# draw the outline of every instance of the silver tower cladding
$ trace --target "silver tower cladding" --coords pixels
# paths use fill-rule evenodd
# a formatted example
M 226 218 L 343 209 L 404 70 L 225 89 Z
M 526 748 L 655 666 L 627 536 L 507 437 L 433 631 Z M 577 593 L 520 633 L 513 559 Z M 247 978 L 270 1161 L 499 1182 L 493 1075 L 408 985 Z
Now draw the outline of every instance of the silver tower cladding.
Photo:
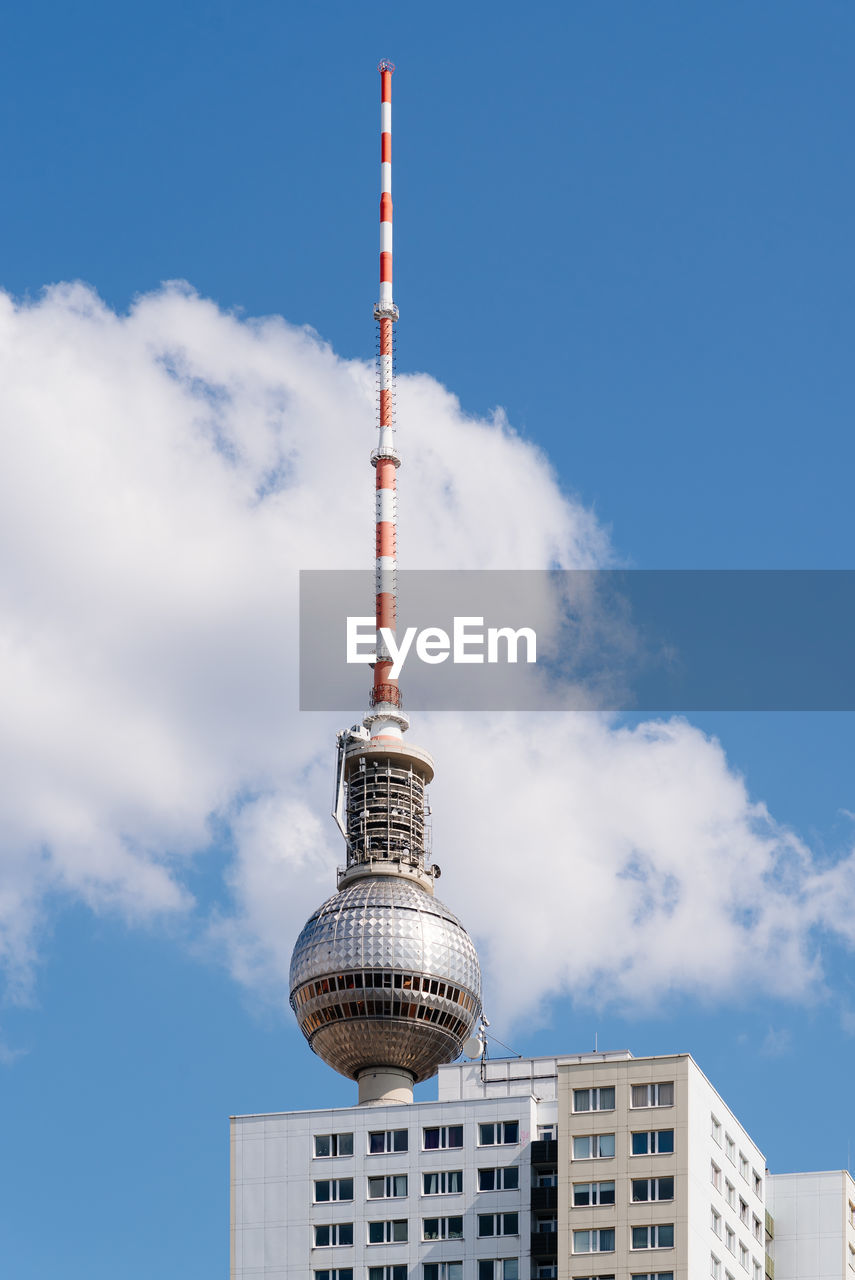
M 310 917 L 297 940 L 291 962 L 289 1000 L 312 1050 L 337 1071 L 359 1081 L 359 1103 L 412 1101 L 412 1084 L 431 1077 L 440 1065 L 458 1057 L 481 1016 L 480 969 L 473 944 L 462 924 L 433 894 L 439 868 L 429 862 L 426 789 L 435 774 L 431 756 L 403 740 L 408 725 L 383 632 L 394 635 L 397 621 L 396 473 L 400 463 L 394 432 L 394 326 L 399 313 L 392 299 L 391 63 L 381 62 L 381 110 L 380 299 L 373 312 L 378 323 L 379 442 L 370 458 L 376 474 L 376 593 L 377 649 L 370 711 L 363 724 L 338 734 L 335 816 L 347 845 L 346 866 L 339 870 L 337 892 Z

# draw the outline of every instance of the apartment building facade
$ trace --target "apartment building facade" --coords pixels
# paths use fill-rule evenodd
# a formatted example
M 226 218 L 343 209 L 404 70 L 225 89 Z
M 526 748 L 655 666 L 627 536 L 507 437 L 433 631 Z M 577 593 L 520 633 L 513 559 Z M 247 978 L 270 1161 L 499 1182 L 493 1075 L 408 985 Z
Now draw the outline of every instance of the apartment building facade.
M 622 1052 L 452 1064 L 439 1068 L 436 1100 L 235 1117 L 231 1120 L 231 1280 L 554 1280 L 800 1280 L 855 1280 L 855 1186 L 848 1174 L 767 1175 L 763 1152 L 689 1055 L 637 1058 Z

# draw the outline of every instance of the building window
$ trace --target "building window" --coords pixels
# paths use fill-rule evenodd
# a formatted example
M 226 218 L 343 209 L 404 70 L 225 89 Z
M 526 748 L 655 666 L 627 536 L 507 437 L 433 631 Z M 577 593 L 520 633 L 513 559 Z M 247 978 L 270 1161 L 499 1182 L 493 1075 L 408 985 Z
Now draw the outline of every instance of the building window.
M 428 1128 L 423 1129 L 423 1150 L 433 1150 L 451 1148 L 461 1148 L 463 1144 L 463 1126 L 459 1125 Z
M 725 1135 L 725 1149 L 728 1159 L 735 1164 L 735 1143 L 727 1132 Z
M 721 1191 L 721 1171 L 717 1164 L 713 1161 L 711 1164 L 711 1181 L 716 1190 Z
M 735 1187 L 727 1178 L 725 1181 L 725 1193 L 727 1202 L 730 1207 L 735 1209 L 736 1205 L 735 1191 Z
M 314 1182 L 314 1199 L 317 1204 L 330 1201 L 353 1201 L 353 1178 L 340 1178 L 336 1179 L 318 1180 Z
M 615 1231 L 613 1227 L 608 1229 L 578 1230 L 573 1230 L 573 1254 L 579 1254 L 601 1252 L 614 1252 L 615 1246 Z
M 573 1207 L 587 1207 L 597 1205 L 615 1205 L 615 1185 L 614 1181 L 579 1183 L 573 1185 Z
M 710 1273 L 714 1280 L 720 1280 L 722 1272 L 721 1269 L 721 1262 L 715 1255 L 711 1255 L 710 1266 Z
M 428 1241 L 463 1238 L 463 1216 L 454 1216 L 452 1217 L 430 1218 L 423 1219 L 422 1239 Z
M 353 1280 L 354 1275 L 353 1268 L 347 1267 L 342 1268 L 315 1270 L 314 1275 L 315 1280 Z
M 397 1129 L 382 1131 L 371 1131 L 368 1135 L 368 1155 L 404 1152 L 408 1152 L 408 1129 Z
M 336 1223 L 334 1224 L 319 1224 L 314 1226 L 314 1247 L 328 1247 L 351 1246 L 353 1242 L 353 1223 Z
M 519 1143 L 519 1121 L 502 1122 L 479 1125 L 479 1145 L 483 1146 L 492 1145 L 507 1145 Z
M 748 1179 L 749 1167 L 748 1162 L 744 1154 L 740 1150 L 739 1155 L 739 1169 L 740 1175 L 746 1182 Z
M 463 1280 L 463 1261 L 452 1261 L 454 1262 L 425 1263 L 423 1267 L 423 1280 Z
M 368 1199 L 399 1198 L 408 1196 L 408 1175 L 391 1175 L 383 1177 L 368 1177 Z
M 762 1274 L 763 1270 L 760 1264 L 756 1259 L 753 1262 L 753 1280 L 762 1280 Z
M 763 1189 L 762 1178 L 757 1172 L 758 1171 L 752 1169 L 753 1188 L 755 1195 L 762 1200 Z
M 538 1141 L 553 1141 L 557 1139 L 557 1124 L 549 1124 L 545 1125 L 539 1125 L 537 1131 Z
M 749 1252 L 746 1246 L 740 1242 L 739 1249 L 739 1256 L 740 1264 L 746 1271 L 748 1270 Z
M 579 1136 L 573 1136 L 573 1159 L 612 1158 L 615 1154 L 615 1135 L 611 1133 Z
M 478 1237 L 519 1235 L 518 1213 L 512 1213 L 501 1213 L 482 1215 L 478 1215 Z
M 328 1158 L 338 1156 L 353 1156 L 353 1133 L 333 1133 L 333 1134 L 314 1135 L 314 1158 Z
M 762 1244 L 764 1241 L 764 1230 L 763 1225 L 758 1217 L 754 1214 L 752 1221 L 753 1232 L 756 1240 Z
M 855 1270 L 855 1248 L 850 1243 L 849 1248 L 849 1267 Z
M 722 1234 L 722 1218 L 720 1213 L 713 1208 L 711 1208 L 711 1227 L 714 1233 L 721 1239 Z
M 632 1226 L 631 1231 L 631 1249 L 670 1248 L 674 1246 L 674 1224 L 658 1224 L 647 1226 Z
M 557 1187 L 558 1183 L 557 1178 L 557 1169 L 553 1168 L 546 1168 L 544 1169 L 538 1169 L 535 1174 L 535 1180 L 534 1185 L 539 1188 Z
M 519 1190 L 519 1166 L 513 1165 L 496 1168 L 479 1168 L 478 1173 L 478 1191 Z
M 674 1280 L 674 1271 L 655 1271 L 657 1272 L 632 1273 L 631 1280 Z
M 539 1234 L 557 1232 L 557 1216 L 553 1214 L 551 1215 L 537 1215 L 532 1230 Z
M 477 1280 L 519 1280 L 519 1260 L 515 1258 L 502 1259 L 478 1260 Z
M 631 1136 L 631 1155 L 664 1154 L 671 1154 L 674 1150 L 674 1129 L 656 1131 L 634 1132 Z
M 573 1108 L 574 1112 L 615 1110 L 615 1087 L 573 1089 Z
M 368 1244 L 377 1244 L 406 1243 L 408 1239 L 408 1220 L 368 1221 Z
M 735 1255 L 736 1249 L 736 1239 L 735 1232 L 726 1224 L 725 1231 L 725 1241 L 726 1247 L 730 1253 Z
M 744 1199 L 740 1196 L 739 1201 L 739 1218 L 742 1223 L 747 1226 L 749 1225 L 749 1210 L 748 1205 Z
M 713 1115 L 711 1115 L 711 1135 L 714 1141 L 720 1146 L 721 1144 L 721 1125 L 717 1118 Z
M 461 1193 L 463 1189 L 463 1174 L 461 1170 L 423 1172 L 423 1195 L 428 1196 L 434 1195 L 457 1194 Z
M 635 1084 L 631 1086 L 631 1108 L 639 1108 L 672 1106 L 674 1102 L 674 1082 L 661 1082 L 649 1084 Z
M 850 1225 L 855 1226 L 855 1203 L 851 1202 L 848 1203 L 849 1219 Z
M 407 1265 L 402 1265 L 370 1266 L 368 1269 L 368 1280 L 407 1280 Z
M 658 1201 L 669 1201 L 674 1199 L 674 1177 L 660 1177 L 649 1179 L 632 1179 L 632 1202 Z

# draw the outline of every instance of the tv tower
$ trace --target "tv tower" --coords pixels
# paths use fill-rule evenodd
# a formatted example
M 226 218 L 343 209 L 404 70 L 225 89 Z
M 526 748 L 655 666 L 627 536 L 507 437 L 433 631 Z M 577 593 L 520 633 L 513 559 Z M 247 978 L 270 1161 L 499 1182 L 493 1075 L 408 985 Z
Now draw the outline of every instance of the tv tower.
M 391 92 L 393 63 L 380 61 L 381 107 L 380 291 L 374 314 L 378 327 L 378 441 L 370 459 L 376 475 L 376 544 L 375 548 L 377 648 L 369 710 L 362 724 L 338 733 L 334 816 L 346 843 L 346 865 L 338 871 L 337 892 L 313 913 L 296 942 L 290 968 L 290 1002 L 311 1048 L 334 1069 L 359 1082 L 359 1103 L 412 1102 L 412 1084 L 431 1077 L 440 1065 L 458 1058 L 481 1015 L 480 969 L 474 946 L 462 924 L 433 894 L 439 867 L 431 863 L 427 827 L 426 789 L 435 774 L 429 753 L 403 739 L 408 726 L 398 682 L 390 677 L 391 659 L 379 628 L 395 632 L 397 618 L 396 477 L 401 460 L 395 443 L 395 325 L 399 314 L 392 293 Z

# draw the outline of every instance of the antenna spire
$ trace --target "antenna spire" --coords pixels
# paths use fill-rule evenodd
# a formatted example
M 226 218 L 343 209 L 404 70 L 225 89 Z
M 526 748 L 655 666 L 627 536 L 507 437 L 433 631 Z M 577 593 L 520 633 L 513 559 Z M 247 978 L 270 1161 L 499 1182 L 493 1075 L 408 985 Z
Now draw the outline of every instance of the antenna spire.
M 377 366 L 379 439 L 371 458 L 376 474 L 375 600 L 377 634 L 373 684 L 370 696 L 371 710 L 365 720 L 373 738 L 391 738 L 399 741 L 408 726 L 397 681 L 390 677 L 392 662 L 389 649 L 381 633 L 381 628 L 395 636 L 397 620 L 397 506 L 396 473 L 401 461 L 395 446 L 395 346 L 394 325 L 400 315 L 393 299 L 393 209 L 391 189 L 391 80 L 395 64 L 384 59 L 378 65 L 381 82 L 381 162 L 379 299 L 373 311 L 378 325 L 378 347 Z

